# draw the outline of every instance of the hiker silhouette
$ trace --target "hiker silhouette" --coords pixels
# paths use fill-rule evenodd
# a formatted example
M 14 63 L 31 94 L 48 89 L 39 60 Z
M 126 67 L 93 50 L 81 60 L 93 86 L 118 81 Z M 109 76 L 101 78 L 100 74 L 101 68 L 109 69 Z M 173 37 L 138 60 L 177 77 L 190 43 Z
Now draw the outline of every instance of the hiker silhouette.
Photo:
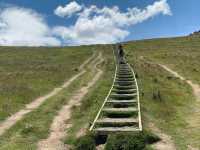
M 121 44 L 119 44 L 118 48 L 119 52 L 119 56 L 122 57 L 124 57 L 124 53 L 123 48 Z

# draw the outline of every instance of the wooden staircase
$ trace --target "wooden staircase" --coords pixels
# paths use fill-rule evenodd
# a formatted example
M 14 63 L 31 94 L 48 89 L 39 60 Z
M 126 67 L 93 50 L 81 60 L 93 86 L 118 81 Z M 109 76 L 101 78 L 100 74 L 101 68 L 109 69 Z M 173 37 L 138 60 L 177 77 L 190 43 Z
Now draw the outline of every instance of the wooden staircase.
M 140 109 L 139 92 L 137 82 L 134 71 L 133 70 L 131 66 L 126 62 L 124 58 L 123 57 L 123 62 L 116 61 L 116 69 L 113 84 L 105 100 L 95 118 L 92 125 L 91 124 L 90 130 L 96 131 L 105 134 L 116 132 L 131 132 L 142 131 L 141 114 Z M 116 57 L 118 60 L 117 56 Z

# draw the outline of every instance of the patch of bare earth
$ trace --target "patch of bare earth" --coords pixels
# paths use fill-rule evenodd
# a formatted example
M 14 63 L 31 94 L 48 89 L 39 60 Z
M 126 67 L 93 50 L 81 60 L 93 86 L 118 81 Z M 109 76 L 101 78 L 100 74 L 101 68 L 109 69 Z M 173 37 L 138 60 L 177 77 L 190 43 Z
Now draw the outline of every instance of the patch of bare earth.
M 76 137 L 77 138 L 78 138 L 85 135 L 87 131 L 89 124 L 86 124 L 77 132 Z
M 95 54 L 93 54 L 90 58 L 85 61 L 79 68 L 81 71 L 77 74 L 64 83 L 61 87 L 57 88 L 56 88 L 52 91 L 46 95 L 38 98 L 34 100 L 30 103 L 25 106 L 25 108 L 20 110 L 6 119 L 6 120 L 0 123 L 0 136 L 4 134 L 3 133 L 10 128 L 18 121 L 22 119 L 27 113 L 29 113 L 40 106 L 41 104 L 49 98 L 57 94 L 63 89 L 67 87 L 75 80 L 80 76 L 85 73 L 85 70 L 83 70 L 83 67 L 90 61 L 94 58 Z
M 104 150 L 105 146 L 105 144 L 101 144 L 101 145 L 96 146 L 96 150 Z
M 89 83 L 85 86 L 81 87 L 69 101 L 67 105 L 63 106 L 61 110 L 59 111 L 57 116 L 54 119 L 50 129 L 50 133 L 48 138 L 43 140 L 38 143 L 38 149 L 41 150 L 65 150 L 69 149 L 69 146 L 64 144 L 62 140 L 63 138 L 67 136 L 66 130 L 71 127 L 71 123 L 70 125 L 69 120 L 71 116 L 71 108 L 74 106 L 81 105 L 81 101 L 86 94 L 87 94 L 89 90 L 99 79 L 103 72 L 103 71 L 97 68 L 97 65 L 103 62 L 103 59 L 101 54 L 99 54 L 99 55 L 96 59 L 96 60 L 100 60 L 93 65 L 95 66 L 93 66 L 97 73 L 95 75 Z
M 164 133 L 159 129 L 152 123 L 149 123 L 148 126 L 152 131 L 153 132 L 157 134 L 155 135 L 158 135 L 161 139 L 162 140 L 152 145 L 153 148 L 157 150 L 176 150 L 176 148 L 173 142 L 173 141 L 170 136 Z

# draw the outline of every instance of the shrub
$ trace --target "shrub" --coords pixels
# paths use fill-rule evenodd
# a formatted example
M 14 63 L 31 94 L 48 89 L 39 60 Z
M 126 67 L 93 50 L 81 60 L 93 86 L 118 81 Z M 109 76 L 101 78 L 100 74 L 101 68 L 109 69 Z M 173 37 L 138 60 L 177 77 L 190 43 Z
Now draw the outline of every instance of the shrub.
M 152 144 L 159 141 L 161 139 L 156 135 L 151 133 L 151 132 L 144 131 L 140 134 L 141 136 L 145 141 L 146 144 Z
M 153 91 L 153 96 L 151 97 L 155 100 L 163 101 L 162 100 L 162 98 L 160 90 L 156 90 L 158 91 Z
M 84 136 L 79 138 L 75 144 L 75 148 L 73 149 L 78 150 L 96 150 L 95 140 L 92 134 L 88 133 L 90 134 L 88 134 Z
M 129 133 L 113 134 L 109 136 L 106 145 L 105 150 L 144 150 L 147 144 L 151 144 L 159 140 L 160 139 L 156 136 L 148 132 L 144 131 L 144 132 L 133 133 Z

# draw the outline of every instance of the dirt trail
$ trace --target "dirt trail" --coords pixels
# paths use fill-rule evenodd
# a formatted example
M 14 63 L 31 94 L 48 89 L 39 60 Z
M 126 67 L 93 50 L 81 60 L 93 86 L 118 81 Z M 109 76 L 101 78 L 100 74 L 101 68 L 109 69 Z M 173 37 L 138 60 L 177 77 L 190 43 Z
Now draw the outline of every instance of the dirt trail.
M 148 125 L 149 128 L 157 135 L 161 138 L 161 141 L 157 142 L 158 143 L 153 144 L 153 148 L 156 150 L 176 150 L 176 148 L 174 143 L 172 139 L 171 140 L 171 136 L 168 135 L 163 132 L 158 128 L 157 128 L 151 121 Z M 168 71 L 167 69 L 170 69 L 168 68 L 167 68 L 163 65 L 154 63 L 145 59 L 143 56 L 140 56 L 140 59 L 144 61 L 149 64 L 156 65 L 158 65 L 163 68 Z M 172 75 L 178 76 L 178 74 L 174 72 L 173 72 L 174 74 Z
M 40 106 L 41 104 L 49 98 L 55 95 L 59 92 L 64 88 L 68 87 L 73 81 L 86 72 L 87 71 L 83 70 L 83 67 L 95 57 L 95 53 L 93 53 L 93 55 L 89 58 L 79 67 L 80 71 L 79 73 L 74 76 L 64 83 L 61 87 L 57 88 L 56 88 L 52 91 L 46 95 L 38 98 L 34 100 L 30 103 L 25 106 L 25 108 L 20 110 L 6 119 L 6 120 L 0 123 L 0 136 L 2 136 L 4 132 L 13 126 L 16 122 L 20 120 L 28 113 L 29 113 Z
M 200 105 L 200 85 L 194 83 L 190 80 L 187 79 L 179 74 L 175 71 L 166 66 L 166 65 L 154 63 L 145 59 L 143 56 L 140 56 L 140 59 L 144 61 L 149 64 L 157 65 L 159 66 L 170 73 L 175 77 L 176 77 L 190 85 L 193 91 L 194 95 L 196 99 L 196 101 L 193 105 L 193 109 L 191 114 L 186 118 L 186 120 L 189 125 L 187 131 L 189 133 L 188 136 L 198 136 L 200 129 L 200 110 L 199 111 Z M 190 145 L 189 144 L 187 150 L 199 150 L 200 148 L 195 148 Z M 160 138 L 162 138 L 162 140 L 161 142 L 156 143 L 160 145 L 163 140 L 163 142 L 167 141 L 167 139 L 165 139 L 165 136 Z M 166 149 L 160 148 L 157 150 L 164 150 Z
M 195 96 L 198 101 L 200 101 L 200 86 L 199 85 L 194 83 L 190 80 L 188 80 L 176 72 L 172 70 L 166 66 L 161 64 L 158 65 L 160 66 L 164 69 L 172 74 L 176 77 L 188 83 L 192 88 Z
M 162 140 L 152 145 L 153 148 L 157 150 L 176 150 L 176 148 L 173 142 L 173 141 L 170 136 L 164 133 L 159 129 L 152 123 L 149 123 L 148 126 L 151 130 L 159 136 Z
M 188 80 L 184 77 L 180 75 L 176 72 L 172 70 L 166 66 L 161 64 L 158 65 L 160 66 L 164 69 L 172 74 L 176 77 L 184 81 L 191 86 L 194 94 L 196 98 L 196 101 L 194 105 L 193 104 L 193 109 L 191 114 L 186 118 L 186 120 L 188 124 L 188 129 L 187 129 L 189 133 L 193 130 L 195 131 L 192 131 L 196 134 L 197 132 L 197 135 L 200 131 L 200 116 L 199 118 L 200 114 L 200 110 L 199 112 L 200 104 L 200 85 L 194 83 L 190 80 Z M 193 146 L 189 145 L 188 146 L 188 150 L 197 150 L 200 148 L 194 148 Z
M 91 87 L 98 81 L 103 72 L 102 70 L 97 68 L 97 65 L 103 62 L 103 59 L 101 54 L 99 54 L 99 55 L 94 62 L 96 62 L 93 67 L 96 71 L 97 72 L 90 82 L 85 86 L 81 87 L 69 101 L 67 105 L 63 106 L 61 110 L 59 111 L 57 116 L 55 117 L 51 126 L 50 133 L 49 137 L 47 139 L 43 140 L 38 143 L 38 149 L 41 150 L 64 150 L 69 149 L 68 146 L 63 143 L 62 140 L 66 135 L 67 137 L 66 129 L 70 128 L 71 126 L 71 125 L 68 120 L 70 119 L 71 115 L 71 108 L 74 106 L 80 105 L 83 98 L 88 92 Z

